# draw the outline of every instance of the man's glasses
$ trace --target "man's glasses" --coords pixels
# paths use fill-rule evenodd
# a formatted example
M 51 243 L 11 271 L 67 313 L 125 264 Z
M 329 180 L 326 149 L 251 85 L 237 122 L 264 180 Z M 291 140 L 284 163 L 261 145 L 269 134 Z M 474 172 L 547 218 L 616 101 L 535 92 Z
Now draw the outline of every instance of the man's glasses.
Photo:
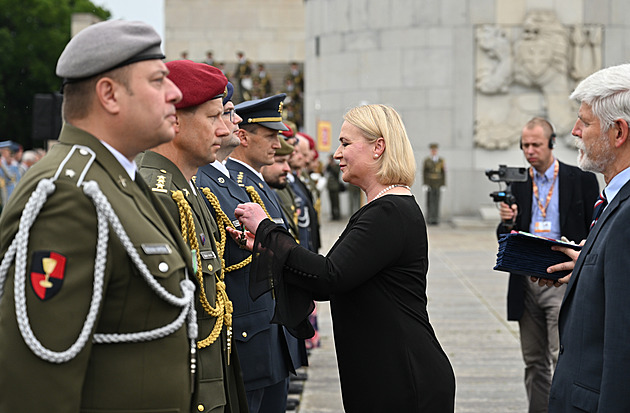
M 231 110 L 223 112 L 223 115 L 225 119 L 229 119 L 229 121 L 233 123 L 235 118 L 235 111 L 236 110 L 232 109 Z

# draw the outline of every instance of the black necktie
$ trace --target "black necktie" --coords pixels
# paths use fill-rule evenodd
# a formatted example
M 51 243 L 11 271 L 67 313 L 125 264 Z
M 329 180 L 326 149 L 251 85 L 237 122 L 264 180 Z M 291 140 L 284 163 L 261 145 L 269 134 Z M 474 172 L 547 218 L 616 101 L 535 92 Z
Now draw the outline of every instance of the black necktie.
M 602 191 L 602 192 L 599 196 L 594 206 L 593 217 L 593 219 L 590 228 L 592 229 L 595 224 L 605 208 L 607 206 L 608 202 L 605 195 L 604 191 Z

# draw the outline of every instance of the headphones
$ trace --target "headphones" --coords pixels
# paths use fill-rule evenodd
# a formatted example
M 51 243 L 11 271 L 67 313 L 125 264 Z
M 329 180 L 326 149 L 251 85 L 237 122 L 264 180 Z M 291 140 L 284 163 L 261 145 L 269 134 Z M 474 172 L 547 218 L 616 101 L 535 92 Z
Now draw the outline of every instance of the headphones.
M 548 144 L 549 149 L 554 149 L 555 145 L 555 141 L 556 135 L 554 126 L 551 122 L 541 117 L 534 117 L 525 125 L 528 127 L 533 127 L 539 125 L 545 124 L 550 128 L 551 132 L 549 139 Z M 522 144 L 522 136 L 519 142 L 519 147 L 521 150 L 523 149 Z

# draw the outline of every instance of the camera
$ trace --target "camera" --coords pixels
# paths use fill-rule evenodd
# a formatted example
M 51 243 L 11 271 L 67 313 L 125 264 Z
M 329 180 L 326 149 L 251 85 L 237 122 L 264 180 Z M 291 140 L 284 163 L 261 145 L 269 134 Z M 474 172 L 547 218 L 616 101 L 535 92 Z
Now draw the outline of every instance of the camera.
M 505 182 L 506 186 L 505 190 L 496 191 L 491 193 L 490 194 L 494 202 L 504 202 L 509 205 L 515 204 L 516 200 L 510 189 L 511 182 L 527 182 L 527 168 L 523 167 L 509 167 L 505 165 L 499 165 L 498 170 L 486 170 L 485 173 L 489 180 L 493 182 Z

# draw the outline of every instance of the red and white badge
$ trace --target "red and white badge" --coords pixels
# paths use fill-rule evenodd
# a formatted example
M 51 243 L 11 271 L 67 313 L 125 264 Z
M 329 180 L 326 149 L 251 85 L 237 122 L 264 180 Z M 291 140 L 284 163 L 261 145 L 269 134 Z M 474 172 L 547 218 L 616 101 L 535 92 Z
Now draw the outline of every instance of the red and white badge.
M 549 221 L 538 221 L 536 222 L 535 223 L 535 228 L 534 232 L 537 233 L 547 233 L 551 231 L 551 222 Z

